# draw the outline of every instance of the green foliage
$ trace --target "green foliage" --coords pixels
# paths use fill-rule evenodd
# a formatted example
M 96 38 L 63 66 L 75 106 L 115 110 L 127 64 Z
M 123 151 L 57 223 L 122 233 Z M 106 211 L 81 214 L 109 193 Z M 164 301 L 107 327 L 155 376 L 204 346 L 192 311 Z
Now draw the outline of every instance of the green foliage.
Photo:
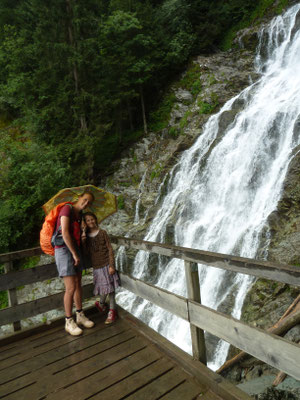
M 171 137 L 176 138 L 179 136 L 180 132 L 181 131 L 177 128 L 173 126 L 169 128 L 168 133 Z
M 209 101 L 199 100 L 198 102 L 199 110 L 199 114 L 209 114 L 213 113 L 218 106 L 219 105 L 219 101 L 218 96 L 216 93 L 212 92 L 210 96 L 210 100 Z
M 190 66 L 189 66 L 184 76 L 176 85 L 178 87 L 185 89 L 189 91 L 195 96 L 201 91 L 202 87 L 200 78 L 201 74 L 201 69 L 198 63 L 194 63 Z
M 8 296 L 7 291 L 0 291 L 0 309 L 2 309 L 8 307 Z
M 120 209 L 120 210 L 125 208 L 125 200 L 123 195 L 119 195 L 117 199 L 118 203 L 118 209 Z
M 21 260 L 19 264 L 18 269 L 24 270 L 27 269 L 35 267 L 38 263 L 40 259 L 40 257 L 38 256 L 34 256 L 26 259 Z
M 168 122 L 172 108 L 176 101 L 176 98 L 174 93 L 172 92 L 163 98 L 156 110 L 151 113 L 149 119 L 149 128 L 153 131 L 159 131 L 167 127 Z
M 235 24 L 232 25 L 228 30 L 221 41 L 221 47 L 223 50 L 227 50 L 232 47 L 232 43 L 238 31 L 245 28 L 255 24 L 259 23 L 267 12 L 273 7 L 275 7 L 274 9 L 275 13 L 281 13 L 284 7 L 288 6 L 288 0 L 280 0 L 278 3 L 273 0 L 258 0 L 254 2 L 252 7 L 244 8 L 242 18 L 237 19 Z
M 162 165 L 158 162 L 154 165 L 154 166 L 151 172 L 150 177 L 151 182 L 154 179 L 159 177 L 160 176 L 163 169 Z
M 41 206 L 45 201 L 57 192 L 59 188 L 68 187 L 72 182 L 72 175 L 70 166 L 60 159 L 54 148 L 47 146 L 36 144 L 24 135 L 18 132 L 14 138 L 9 131 L 0 131 L 0 141 L 1 155 L 0 168 L 2 172 L 0 179 L 0 189 L 1 195 L 0 206 L 0 252 L 4 252 L 27 247 L 33 244 L 37 244 L 40 229 L 43 218 L 43 212 Z
M 185 115 L 181 118 L 180 123 L 180 127 L 181 131 L 187 126 L 189 118 L 192 114 L 192 112 L 190 111 L 186 111 Z

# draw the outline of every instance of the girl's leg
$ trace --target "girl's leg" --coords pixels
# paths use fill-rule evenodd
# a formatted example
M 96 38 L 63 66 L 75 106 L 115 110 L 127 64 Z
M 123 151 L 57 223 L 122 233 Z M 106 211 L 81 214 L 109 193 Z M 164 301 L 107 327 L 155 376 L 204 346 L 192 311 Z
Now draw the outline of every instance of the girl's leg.
M 105 300 L 107 295 L 105 294 L 100 294 L 100 304 L 103 305 L 105 304 Z
M 105 322 L 105 324 L 109 324 L 114 323 L 117 317 L 116 310 L 115 293 L 116 292 L 112 292 L 110 293 L 109 294 L 109 301 L 110 303 L 109 308 L 109 312 L 107 318 Z
M 64 302 L 64 304 L 65 314 L 68 318 L 72 316 L 72 313 L 73 299 L 76 288 L 75 276 L 64 276 L 63 279 L 65 287 Z
M 82 289 L 81 282 L 82 274 L 80 271 L 75 277 L 74 275 L 75 286 L 74 297 L 74 301 L 76 308 L 76 310 L 82 310 Z
M 111 292 L 110 294 L 109 292 L 109 309 L 111 310 L 115 310 L 116 308 L 115 296 L 115 292 Z

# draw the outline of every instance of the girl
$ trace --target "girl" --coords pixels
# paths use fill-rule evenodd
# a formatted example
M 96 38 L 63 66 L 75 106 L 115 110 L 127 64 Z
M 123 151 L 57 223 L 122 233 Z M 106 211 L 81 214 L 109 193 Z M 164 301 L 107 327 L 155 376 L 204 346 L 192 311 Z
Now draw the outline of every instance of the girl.
M 83 225 L 83 231 L 81 236 L 84 248 L 86 252 L 90 257 L 93 269 L 94 281 L 94 295 L 100 294 L 100 302 L 96 301 L 95 305 L 101 313 L 106 311 L 105 299 L 108 293 L 109 295 L 109 312 L 105 324 L 110 324 L 114 322 L 116 317 L 115 289 L 120 286 L 119 277 L 115 269 L 115 266 L 113 250 L 108 236 L 105 230 L 99 229 L 96 215 L 87 211 L 83 216 L 86 227 Z

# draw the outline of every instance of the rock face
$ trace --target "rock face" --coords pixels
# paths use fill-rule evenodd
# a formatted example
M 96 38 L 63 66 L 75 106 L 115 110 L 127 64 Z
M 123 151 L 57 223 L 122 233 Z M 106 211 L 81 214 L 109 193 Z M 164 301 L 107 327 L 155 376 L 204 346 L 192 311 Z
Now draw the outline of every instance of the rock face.
M 168 172 L 176 165 L 184 150 L 188 149 L 202 132 L 202 128 L 212 113 L 216 112 L 224 103 L 237 94 L 258 77 L 254 69 L 254 52 L 244 48 L 219 53 L 208 56 L 200 56 L 194 59 L 191 69 L 197 68 L 197 74 L 194 78 L 194 85 L 187 90 L 184 83 L 189 70 L 184 73 L 181 80 L 175 84 L 170 90 L 175 96 L 175 101 L 169 119 L 168 127 L 159 132 L 152 132 L 121 154 L 120 160 L 114 162 L 111 168 L 115 172 L 101 180 L 101 186 L 113 192 L 118 195 L 121 208 L 118 213 L 103 222 L 103 227 L 112 234 L 119 235 L 127 235 L 142 239 L 146 232 L 148 226 L 160 205 L 160 197 L 164 195 L 167 184 Z M 236 114 L 244 105 L 237 101 L 232 111 L 224 112 L 220 121 L 223 126 L 223 133 L 229 122 L 234 120 Z M 143 190 L 139 187 L 143 183 Z

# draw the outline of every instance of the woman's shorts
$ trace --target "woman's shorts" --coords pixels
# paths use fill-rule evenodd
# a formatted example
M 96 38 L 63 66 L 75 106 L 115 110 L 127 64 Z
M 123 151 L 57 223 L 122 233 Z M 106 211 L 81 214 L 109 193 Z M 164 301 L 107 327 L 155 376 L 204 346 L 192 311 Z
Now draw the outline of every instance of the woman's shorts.
M 60 248 L 56 248 L 55 251 L 55 260 L 59 276 L 61 277 L 68 276 L 73 276 L 82 271 L 82 261 L 78 266 L 74 267 L 74 261 L 71 253 L 68 247 L 62 247 Z

